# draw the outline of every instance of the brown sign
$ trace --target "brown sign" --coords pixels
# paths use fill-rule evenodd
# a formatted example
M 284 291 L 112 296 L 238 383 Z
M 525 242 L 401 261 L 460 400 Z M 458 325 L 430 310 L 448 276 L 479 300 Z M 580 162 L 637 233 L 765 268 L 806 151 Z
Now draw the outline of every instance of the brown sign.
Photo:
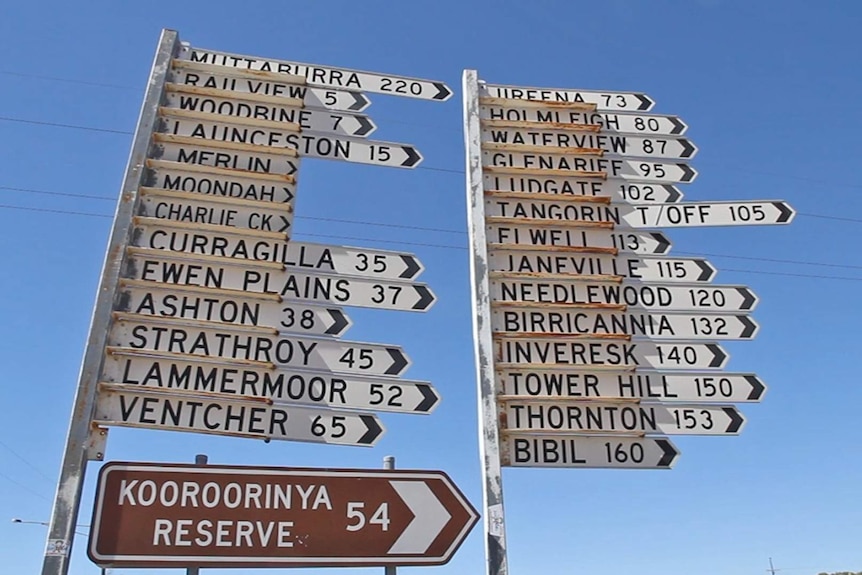
M 98 565 L 137 567 L 243 567 L 437 565 L 446 563 L 477 521 L 478 514 L 444 472 L 429 471 L 277 468 L 110 462 L 100 471 L 88 555 Z

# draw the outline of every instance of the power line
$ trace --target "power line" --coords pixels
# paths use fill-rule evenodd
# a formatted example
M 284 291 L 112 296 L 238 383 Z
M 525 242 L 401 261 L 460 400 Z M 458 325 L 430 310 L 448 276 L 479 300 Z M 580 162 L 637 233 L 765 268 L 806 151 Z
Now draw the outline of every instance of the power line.
M 13 206 L 0 204 L 0 208 L 5 209 L 9 209 L 25 211 L 40 212 L 60 214 L 105 218 L 111 218 L 114 216 L 103 214 L 83 212 L 60 210 L 41 208 L 37 208 L 17 206 Z
M 0 116 L 0 120 L 5 121 L 28 124 L 73 129 L 96 132 L 128 135 L 132 135 L 133 133 L 129 131 L 125 131 L 76 125 L 64 124 L 52 122 L 40 121 L 25 119 L 13 118 L 4 116 Z
M 127 90 L 134 90 L 134 88 L 127 86 L 83 80 L 41 75 L 34 74 L 0 70 L 0 74 L 5 75 L 18 77 L 35 79 L 85 85 L 96 87 L 103 87 Z
M 42 477 L 51 483 L 53 481 L 43 472 L 33 464 L 31 463 L 25 458 L 19 454 L 8 445 L 0 440 L 0 446 L 4 447 L 7 450 L 26 465 L 38 473 Z
M 28 486 L 24 484 L 17 481 L 6 474 L 0 470 L 0 477 L 2 477 L 11 483 L 17 486 L 27 492 L 39 498 L 50 502 L 50 499 L 44 495 L 33 490 Z
M 69 193 L 50 191 L 32 189 L 7 186 L 0 186 L 0 189 L 14 191 L 37 194 L 57 196 L 71 197 L 109 201 L 116 201 L 116 198 L 101 196 Z

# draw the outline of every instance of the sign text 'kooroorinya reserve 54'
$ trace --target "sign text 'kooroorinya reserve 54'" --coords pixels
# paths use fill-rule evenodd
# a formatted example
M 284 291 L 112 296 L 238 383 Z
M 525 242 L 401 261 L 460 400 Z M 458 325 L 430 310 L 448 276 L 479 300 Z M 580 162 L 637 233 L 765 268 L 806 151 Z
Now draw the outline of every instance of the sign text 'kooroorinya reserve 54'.
M 713 285 L 717 269 L 705 259 L 668 257 L 673 241 L 658 228 L 787 224 L 796 212 L 781 200 L 683 202 L 679 186 L 695 181 L 698 172 L 688 164 L 699 149 L 686 134 L 689 126 L 677 116 L 652 113 L 656 101 L 645 93 L 493 85 L 480 80 L 476 71 L 466 70 L 463 81 L 468 214 L 470 221 L 474 330 L 480 415 L 479 437 L 483 474 L 487 575 L 508 575 L 502 467 L 670 469 L 680 453 L 666 435 L 737 435 L 746 422 L 733 403 L 759 401 L 767 388 L 754 373 L 723 373 L 729 357 L 718 341 L 754 339 L 760 327 L 749 315 L 759 300 L 747 286 Z

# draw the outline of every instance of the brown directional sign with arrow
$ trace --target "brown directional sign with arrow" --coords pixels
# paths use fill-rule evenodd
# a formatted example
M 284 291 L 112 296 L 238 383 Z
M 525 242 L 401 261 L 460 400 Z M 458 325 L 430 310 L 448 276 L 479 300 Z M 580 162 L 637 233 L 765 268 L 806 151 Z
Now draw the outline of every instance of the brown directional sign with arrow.
M 88 553 L 96 564 L 131 567 L 246 567 L 438 565 L 447 563 L 479 517 L 474 509 L 446 474 L 440 471 L 386 471 L 218 466 L 197 467 L 189 465 L 112 462 L 101 468 Z

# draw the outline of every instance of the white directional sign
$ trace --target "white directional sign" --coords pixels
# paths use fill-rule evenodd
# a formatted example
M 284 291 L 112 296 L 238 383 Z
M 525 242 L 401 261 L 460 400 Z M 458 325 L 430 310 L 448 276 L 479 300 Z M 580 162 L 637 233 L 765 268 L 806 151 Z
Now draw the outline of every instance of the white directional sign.
M 270 327 L 280 331 L 305 335 L 318 335 L 340 337 L 353 324 L 341 308 L 333 306 L 324 306 L 271 298 L 253 298 L 254 294 L 246 294 L 232 290 L 205 288 L 189 291 L 184 291 L 171 284 L 130 280 L 121 280 L 120 300 L 115 310 L 159 317 L 178 318 L 241 325 Z
M 513 170 L 529 170 L 534 173 L 538 170 L 548 171 L 555 175 L 564 175 L 568 172 L 602 174 L 610 178 L 631 181 L 663 183 L 690 183 L 696 178 L 698 172 L 684 163 L 674 163 L 643 159 L 628 159 L 620 157 L 591 155 L 572 155 L 540 152 L 541 148 L 521 151 L 505 151 L 495 150 L 496 144 L 489 144 L 482 155 L 483 165 L 498 168 L 505 168 Z M 507 145 L 508 149 L 516 146 Z
M 265 398 L 276 404 L 283 404 L 421 414 L 427 414 L 435 409 L 441 398 L 430 383 L 383 376 L 370 376 L 338 374 L 327 371 L 300 370 L 273 366 L 264 362 L 252 362 L 232 363 L 226 360 L 183 354 L 165 354 L 161 357 L 117 348 L 110 348 L 103 367 L 102 381 L 134 387 L 213 394 L 225 397 Z
M 523 219 L 516 216 L 510 218 L 487 217 L 486 231 L 489 243 L 489 249 L 527 249 L 531 246 L 547 247 L 549 252 L 554 248 L 597 248 L 614 249 L 624 253 L 645 254 L 665 254 L 671 249 L 671 242 L 660 232 L 648 232 L 614 231 L 610 229 L 596 229 L 573 227 L 564 227 L 567 222 L 560 220 L 558 225 L 548 225 L 546 221 Z
M 408 311 L 427 311 L 437 299 L 427 285 L 374 278 L 351 277 L 314 272 L 309 273 L 292 269 L 256 268 L 248 262 L 201 262 L 196 260 L 162 256 L 157 253 L 142 254 L 134 252 L 130 255 L 126 275 L 132 279 L 178 286 L 197 286 L 201 288 L 217 288 L 221 291 L 231 290 L 238 295 L 242 292 L 254 292 L 264 294 L 277 294 L 281 297 L 308 302 L 317 302 L 359 307 Z
M 513 367 L 497 370 L 496 379 L 503 397 L 559 398 L 588 400 L 622 398 L 662 401 L 725 403 L 759 402 L 766 391 L 766 386 L 755 374 L 745 373 L 699 372 L 671 372 L 665 373 L 653 371 L 615 372 L 603 370 L 589 371 L 588 367 L 576 371 L 564 366 L 556 366 L 549 369 L 538 369 Z
M 517 467 L 598 468 L 633 469 L 670 469 L 679 455 L 678 449 L 667 439 L 647 437 L 643 438 L 611 436 L 573 436 L 522 434 L 508 432 L 504 434 L 501 461 L 504 466 Z
M 508 368 L 510 364 L 533 365 L 556 365 L 565 364 L 581 368 L 585 366 L 636 367 L 675 369 L 707 369 L 724 367 L 729 356 L 718 344 L 706 343 L 654 343 L 650 341 L 616 341 L 600 340 L 594 341 L 576 336 L 577 340 L 563 337 L 543 337 L 539 336 L 519 337 L 501 333 L 496 338 L 498 368 Z
M 515 174 L 506 168 L 485 167 L 483 182 L 485 192 L 524 192 L 524 199 L 531 197 L 560 200 L 568 197 L 581 198 L 610 198 L 611 202 L 628 203 L 667 203 L 680 201 L 683 197 L 682 191 L 672 185 L 623 182 L 564 176 L 549 176 L 545 174 Z
M 680 435 L 737 435 L 746 421 L 733 406 L 660 404 L 656 403 L 627 403 L 601 402 L 569 403 L 561 404 L 548 401 L 527 401 L 512 400 L 504 402 L 510 431 L 576 432 L 581 431 L 612 433 L 636 433 Z
M 180 55 L 180 59 L 190 61 L 246 70 L 250 70 L 305 77 L 307 85 L 372 92 L 430 100 L 447 100 L 453 93 L 444 83 L 414 78 L 337 68 L 279 60 L 267 59 L 188 47 L 184 47 Z
M 158 159 L 192 165 L 207 166 L 211 168 L 225 168 L 236 171 L 249 172 L 287 176 L 295 176 L 299 168 L 299 161 L 294 150 L 287 148 L 275 148 L 265 145 L 238 142 L 226 142 L 214 139 L 205 139 L 205 136 L 183 136 L 161 133 L 154 133 L 153 138 L 156 143 L 154 154 Z M 262 141 L 248 132 L 248 139 Z
M 537 123 L 600 126 L 602 132 L 621 133 L 639 135 L 657 135 L 680 136 L 684 134 L 688 127 L 680 118 L 673 116 L 627 113 L 619 113 L 562 109 L 552 107 L 502 106 L 489 104 L 480 106 L 480 116 L 482 120 L 482 127 L 522 127 L 531 128 Z M 564 126 L 552 126 L 556 129 Z
M 628 110 L 649 111 L 656 103 L 645 93 L 562 89 L 519 87 L 499 85 L 482 84 L 479 91 L 480 101 L 486 97 L 503 99 L 522 100 L 546 104 L 586 103 L 595 105 L 598 110 Z
M 661 159 L 690 159 L 697 153 L 697 147 L 689 140 L 684 138 L 641 136 L 607 133 L 596 133 L 577 130 L 554 129 L 538 123 L 533 127 L 484 127 L 481 132 L 482 141 L 484 149 L 493 149 L 493 145 L 503 146 L 514 145 L 548 148 L 548 153 L 582 153 L 577 150 L 599 150 L 603 152 L 617 155 Z M 567 149 L 564 152 L 558 148 Z
M 493 297 L 504 297 L 510 301 L 527 301 L 550 304 L 615 304 L 666 312 L 687 311 L 696 311 L 720 313 L 745 312 L 753 310 L 758 301 L 756 295 L 746 286 L 693 284 L 661 285 L 630 281 L 621 283 L 597 281 L 590 279 L 522 279 L 496 278 L 491 281 Z M 519 299 L 511 300 L 512 295 Z
M 626 206 L 620 210 L 623 225 L 634 227 L 678 227 L 701 226 L 737 226 L 789 224 L 797 213 L 784 201 L 745 201 L 739 202 L 729 201 L 727 202 L 701 202 L 661 205 Z
M 243 94 L 237 94 L 230 97 L 202 96 L 196 95 L 193 88 L 169 84 L 166 88 L 166 107 L 180 112 L 204 113 L 216 116 L 232 117 L 237 121 L 261 127 L 270 127 L 278 129 L 279 125 L 285 123 L 298 124 L 302 130 L 307 130 L 359 137 L 366 137 L 378 128 L 368 116 L 328 110 L 320 110 L 261 102 L 253 99 L 245 100 L 239 99 Z
M 270 362 L 278 366 L 372 375 L 401 375 L 411 363 L 400 347 L 380 344 L 329 339 L 318 339 L 286 334 L 273 334 L 257 328 L 217 325 L 204 327 L 162 318 L 157 319 L 142 315 L 132 320 L 127 318 L 132 314 L 126 314 L 114 323 L 108 336 L 108 345 L 153 351 L 183 353 L 205 356 Z
M 603 276 L 619 276 L 623 278 L 645 282 L 711 282 L 717 273 L 715 268 L 706 260 L 697 258 L 680 258 L 593 254 L 543 253 L 539 252 L 495 249 L 489 256 L 489 267 L 491 271 L 491 279 L 500 278 L 499 284 L 504 292 L 494 291 L 494 298 L 503 301 L 515 299 L 521 284 L 513 281 L 504 281 L 502 277 L 514 279 L 522 276 L 526 279 L 561 277 L 582 275 Z M 541 287 L 546 290 L 559 288 Z M 523 285 L 534 285 L 535 281 Z M 546 283 L 538 285 L 550 286 Z
M 212 196 L 206 196 L 193 192 L 173 191 L 156 188 L 140 187 L 139 194 L 138 215 L 193 224 L 207 224 L 283 233 L 288 234 L 292 231 L 293 211 L 292 205 L 264 204 L 260 201 Z
M 154 159 L 147 159 L 148 173 L 145 183 L 155 188 L 199 194 L 205 196 L 240 199 L 261 202 L 264 208 L 289 209 L 295 197 L 296 190 L 295 179 L 293 175 L 266 174 L 243 172 L 226 168 L 217 168 L 195 164 L 183 163 Z
M 491 315 L 493 331 L 506 335 L 514 333 L 533 334 L 561 334 L 606 335 L 623 334 L 635 338 L 647 338 L 655 340 L 744 340 L 755 338 L 760 326 L 746 315 L 682 314 L 649 313 L 642 310 L 632 309 L 621 311 L 594 309 L 574 309 L 548 306 L 544 304 L 503 305 L 498 302 Z
M 179 60 L 173 60 L 170 77 L 173 82 L 193 88 L 197 94 L 227 97 L 240 95 L 250 96 L 260 101 L 290 105 L 302 105 L 309 108 L 361 112 L 370 106 L 370 101 L 362 92 L 327 88 L 316 88 L 305 85 L 305 78 L 280 74 L 264 74 L 219 66 Z
M 121 387 L 106 386 L 98 395 L 93 422 L 102 425 L 122 426 L 223 435 L 255 437 L 268 440 L 283 440 L 371 447 L 384 432 L 384 428 L 375 415 L 355 412 L 282 405 L 270 405 L 257 401 L 226 400 L 203 396 L 191 396 Z

